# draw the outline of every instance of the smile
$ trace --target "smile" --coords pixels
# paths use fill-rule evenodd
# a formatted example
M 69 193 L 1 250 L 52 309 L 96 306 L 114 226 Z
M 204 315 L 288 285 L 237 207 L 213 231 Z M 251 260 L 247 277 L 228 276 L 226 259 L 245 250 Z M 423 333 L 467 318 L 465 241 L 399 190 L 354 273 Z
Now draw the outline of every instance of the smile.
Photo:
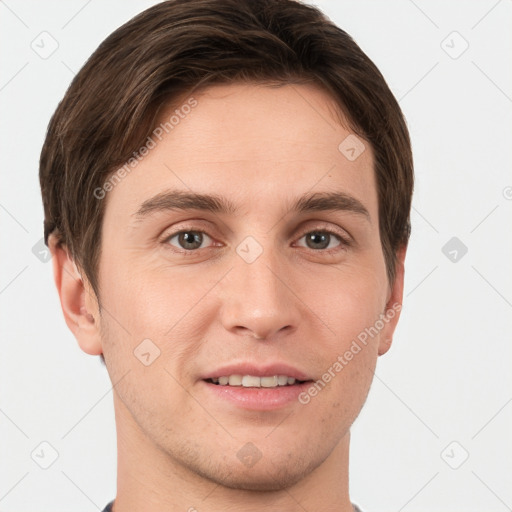
M 212 383 L 222 386 L 254 387 L 258 388 L 262 387 L 267 388 L 272 388 L 280 386 L 286 386 L 293 385 L 297 382 L 299 384 L 303 382 L 291 377 L 284 375 L 265 376 L 261 377 L 252 375 L 243 375 L 233 374 L 235 375 L 221 376 L 217 378 L 213 378 L 206 380 Z

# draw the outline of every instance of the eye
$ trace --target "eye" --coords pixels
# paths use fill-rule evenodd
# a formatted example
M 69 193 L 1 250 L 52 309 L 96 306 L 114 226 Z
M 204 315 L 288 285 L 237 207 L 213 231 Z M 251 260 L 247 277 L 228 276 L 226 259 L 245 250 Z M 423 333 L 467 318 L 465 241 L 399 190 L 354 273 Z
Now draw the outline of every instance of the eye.
M 207 234 L 201 231 L 191 230 L 185 230 L 176 233 L 166 238 L 164 242 L 174 246 L 179 249 L 183 249 L 187 251 L 193 251 L 198 249 L 203 248 L 202 245 L 205 240 L 212 240 Z
M 307 233 L 300 238 L 305 240 L 305 247 L 315 250 L 333 249 L 340 246 L 349 244 L 348 242 L 340 236 L 340 235 L 329 230 L 316 230 Z M 335 243 L 335 245 L 331 244 Z
M 350 246 L 350 241 L 339 233 L 326 229 L 319 229 L 304 233 L 299 239 L 298 245 L 316 251 L 334 252 Z M 162 242 L 166 245 L 170 245 L 176 248 L 180 252 L 187 254 L 194 253 L 201 249 L 205 249 L 213 245 L 213 239 L 204 231 L 192 229 L 184 229 L 166 237 Z M 304 243 L 300 243 L 303 239 Z

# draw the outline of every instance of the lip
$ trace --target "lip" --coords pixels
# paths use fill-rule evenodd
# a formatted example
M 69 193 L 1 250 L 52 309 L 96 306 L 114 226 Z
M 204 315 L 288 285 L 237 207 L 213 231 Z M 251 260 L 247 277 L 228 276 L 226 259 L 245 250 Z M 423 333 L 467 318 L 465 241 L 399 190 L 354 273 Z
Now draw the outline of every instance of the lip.
M 206 380 L 200 382 L 208 398 L 208 403 L 212 404 L 218 401 L 219 405 L 224 404 L 229 407 L 229 414 L 232 410 L 232 407 L 249 411 L 270 411 L 291 406 L 291 405 L 300 406 L 300 395 L 305 392 L 312 383 L 309 381 L 288 386 L 280 386 L 272 388 L 258 388 L 235 386 L 213 384 Z
M 286 363 L 276 362 L 264 364 L 258 364 L 250 362 L 240 362 L 222 366 L 203 376 L 201 384 L 209 396 L 220 402 L 239 409 L 262 411 L 276 410 L 290 405 L 299 403 L 298 396 L 309 387 L 314 379 L 304 371 Z M 231 375 L 247 375 L 263 377 L 267 376 L 284 375 L 294 378 L 298 381 L 305 381 L 293 385 L 279 386 L 271 388 L 234 386 L 213 384 L 208 379 Z
M 283 375 L 294 378 L 300 381 L 306 381 L 313 380 L 313 378 L 303 371 L 285 363 L 269 363 L 260 365 L 249 362 L 241 362 L 223 366 L 201 377 L 202 381 L 203 380 L 225 376 L 236 375 L 248 375 L 262 377 L 268 376 Z

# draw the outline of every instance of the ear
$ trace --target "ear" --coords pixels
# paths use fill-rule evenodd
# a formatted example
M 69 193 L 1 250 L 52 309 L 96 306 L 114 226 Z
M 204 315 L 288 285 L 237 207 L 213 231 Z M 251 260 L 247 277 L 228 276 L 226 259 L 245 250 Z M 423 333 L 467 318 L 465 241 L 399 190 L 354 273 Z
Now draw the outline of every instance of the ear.
M 383 314 L 383 318 L 384 326 L 380 333 L 380 337 L 378 351 L 378 356 L 385 354 L 389 349 L 391 345 L 395 329 L 399 319 L 402 306 L 404 282 L 404 264 L 407 246 L 402 246 L 397 252 L 395 277 L 394 281 L 391 285 L 386 305 L 386 309 Z
M 98 302 L 90 284 L 80 273 L 74 261 L 69 254 L 67 248 L 57 240 L 55 236 L 51 234 L 48 243 L 52 256 L 54 279 L 59 296 L 64 317 L 67 325 L 74 335 L 81 349 L 88 354 L 97 355 L 102 354 L 102 347 L 100 334 L 99 313 Z

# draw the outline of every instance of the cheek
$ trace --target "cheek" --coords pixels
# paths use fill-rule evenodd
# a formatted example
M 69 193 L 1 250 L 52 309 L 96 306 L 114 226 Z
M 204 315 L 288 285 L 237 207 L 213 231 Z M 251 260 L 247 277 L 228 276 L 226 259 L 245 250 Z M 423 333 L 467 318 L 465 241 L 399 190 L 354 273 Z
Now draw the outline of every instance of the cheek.
M 315 305 L 315 311 L 329 329 L 323 329 L 324 335 L 319 341 L 317 352 L 322 362 L 320 381 L 311 391 L 314 396 L 318 395 L 326 410 L 340 419 L 356 417 L 366 398 L 370 387 L 377 360 L 380 330 L 375 327 L 382 313 L 386 290 L 385 281 L 375 272 L 362 272 L 360 268 L 358 272 L 351 272 L 324 281 L 322 288 L 310 296 L 310 303 Z
M 145 268 L 127 265 L 125 261 L 125 266 L 113 266 L 102 276 L 105 291 L 102 295 L 105 310 L 109 312 L 103 316 L 108 329 L 103 330 L 103 338 L 105 357 L 110 356 L 115 363 L 117 379 L 130 370 L 131 377 L 145 383 L 144 387 L 153 385 L 159 382 L 164 386 L 175 390 L 169 394 L 175 396 L 177 384 L 168 373 L 164 372 L 164 367 L 180 382 L 186 380 L 187 367 L 183 363 L 192 361 L 196 358 L 204 339 L 209 325 L 215 320 L 214 311 L 210 306 L 208 293 L 220 277 L 213 275 L 202 275 L 192 279 L 190 272 L 182 272 L 163 267 Z M 155 362 L 146 368 L 140 358 Z
M 118 263 L 112 257 L 110 262 L 106 261 L 103 267 L 102 282 L 102 295 L 103 303 L 108 310 L 112 319 L 116 320 L 127 331 L 137 338 L 141 336 L 159 339 L 181 321 L 209 288 L 211 279 L 202 277 L 192 279 L 186 278 L 187 272 L 180 272 L 180 269 L 170 269 L 163 264 L 156 265 L 146 259 L 138 262 L 128 256 L 122 259 L 117 259 Z
M 304 402 L 314 401 L 317 408 L 327 415 L 325 421 L 331 424 L 337 424 L 340 430 L 346 429 L 358 415 L 368 394 L 373 377 L 377 359 L 379 339 L 379 330 L 374 328 L 380 317 L 383 292 L 376 279 L 347 279 L 326 283 L 322 292 L 315 295 L 316 309 L 323 321 L 330 328 L 322 330 L 327 334 L 321 338 L 316 351 L 322 362 L 320 369 L 321 374 L 316 382 L 307 392 L 308 396 L 304 396 Z
M 141 269 L 128 271 L 127 267 L 110 267 L 103 277 L 104 289 L 102 296 L 105 311 L 102 324 L 102 338 L 105 356 L 112 382 L 117 383 L 116 390 L 121 401 L 147 433 L 158 429 L 171 429 L 173 415 L 184 414 L 191 406 L 179 383 L 183 381 L 183 372 L 180 362 L 190 348 L 190 332 L 184 329 L 190 326 L 188 314 L 200 295 L 201 289 L 186 287 L 179 281 L 172 285 L 167 274 Z
M 374 325 L 383 311 L 386 297 L 386 290 L 385 281 L 377 273 L 369 271 L 365 272 L 360 269 L 350 269 L 345 272 L 339 272 L 322 281 L 322 286 L 316 287 L 315 292 L 311 293 L 309 301 L 313 305 L 312 309 L 324 322 L 329 328 L 328 332 L 329 346 L 335 349 L 341 350 L 359 337 L 364 339 L 364 333 Z M 369 340 L 374 343 L 373 339 Z

